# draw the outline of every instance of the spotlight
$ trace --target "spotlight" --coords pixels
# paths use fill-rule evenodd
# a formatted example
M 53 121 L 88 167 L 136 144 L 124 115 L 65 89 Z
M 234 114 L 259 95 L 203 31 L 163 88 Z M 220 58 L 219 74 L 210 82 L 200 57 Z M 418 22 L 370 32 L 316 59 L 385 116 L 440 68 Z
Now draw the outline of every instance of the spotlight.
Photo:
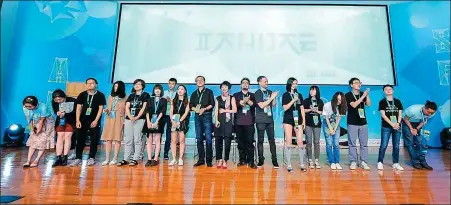
M 19 124 L 12 124 L 7 128 L 5 129 L 4 133 L 3 142 L 3 146 L 6 147 L 18 147 L 23 145 L 22 141 L 23 141 L 25 134 L 25 128 L 24 128 Z

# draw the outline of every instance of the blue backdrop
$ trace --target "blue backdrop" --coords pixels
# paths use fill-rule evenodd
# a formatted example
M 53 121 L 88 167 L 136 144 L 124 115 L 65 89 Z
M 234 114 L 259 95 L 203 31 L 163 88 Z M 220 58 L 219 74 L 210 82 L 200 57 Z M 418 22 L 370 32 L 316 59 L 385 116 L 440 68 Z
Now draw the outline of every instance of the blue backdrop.
M 89 77 L 98 78 L 100 90 L 108 95 L 111 88 L 111 77 L 117 27 L 118 7 L 116 2 L 100 1 L 75 1 L 63 2 L 25 1 L 19 2 L 5 1 L 2 8 L 1 19 L 2 26 L 1 111 L 1 131 L 13 123 L 25 123 L 21 102 L 25 95 L 36 95 L 40 101 L 49 103 L 49 93 L 56 88 L 65 89 L 65 82 L 82 82 Z M 394 89 L 396 97 L 401 99 L 405 107 L 415 104 L 422 104 L 427 100 L 434 100 L 440 107 L 440 111 L 427 125 L 433 134 L 429 143 L 432 146 L 440 146 L 439 134 L 442 129 L 450 126 L 450 89 L 449 85 L 450 71 L 450 34 L 450 2 L 441 2 L 413 2 L 409 3 L 389 2 L 380 2 L 380 4 L 389 4 L 394 54 L 398 86 Z M 384 97 L 380 86 L 373 86 L 371 93 L 373 104 L 367 111 L 370 137 L 370 144 L 377 145 L 380 138 L 380 116 L 377 110 L 377 102 Z M 348 92 L 349 86 L 319 86 L 324 100 L 329 100 L 336 91 Z M 282 139 L 281 114 L 280 97 L 276 113 L 276 136 Z M 301 86 L 299 89 L 304 96 L 308 95 L 308 86 Z M 273 90 L 284 91 L 284 86 L 269 86 Z M 218 85 L 209 86 L 218 95 L 220 91 Z M 194 129 L 190 129 L 189 138 L 194 138 Z M 190 84 L 187 89 L 191 92 L 196 88 Z M 238 91 L 240 86 L 233 86 L 232 92 Z M 150 92 L 153 85 L 149 84 L 146 90 Z M 251 83 L 256 84 L 256 79 L 252 79 Z M 131 85 L 127 85 L 127 90 L 131 90 Z M 253 90 L 258 87 L 253 85 Z

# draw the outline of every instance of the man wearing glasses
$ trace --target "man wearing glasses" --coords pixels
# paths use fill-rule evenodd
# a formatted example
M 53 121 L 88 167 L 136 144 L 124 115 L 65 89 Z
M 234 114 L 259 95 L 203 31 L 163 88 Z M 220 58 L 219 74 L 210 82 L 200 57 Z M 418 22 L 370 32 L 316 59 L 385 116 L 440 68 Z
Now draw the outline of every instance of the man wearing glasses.
M 355 170 L 357 166 L 357 158 L 356 141 L 358 136 L 360 144 L 360 153 L 361 167 L 365 170 L 371 170 L 367 163 L 368 157 L 368 130 L 365 110 L 365 106 L 371 106 L 371 101 L 369 95 L 369 87 L 363 92 L 360 91 L 361 83 L 359 79 L 354 77 L 349 80 L 349 84 L 352 90 L 345 94 L 348 110 L 347 120 L 348 128 L 348 132 L 349 154 L 351 164 L 350 167 L 351 170 Z
M 205 87 L 205 78 L 202 76 L 197 76 L 195 80 L 198 88 L 191 95 L 189 104 L 190 106 L 190 110 L 195 112 L 195 127 L 197 146 L 199 157 L 198 162 L 194 165 L 195 167 L 200 166 L 205 164 L 206 161 L 208 167 L 212 167 L 212 111 L 214 107 L 215 103 L 213 92 L 209 89 Z M 206 158 L 205 156 L 205 152 L 203 140 L 204 133 L 206 140 Z

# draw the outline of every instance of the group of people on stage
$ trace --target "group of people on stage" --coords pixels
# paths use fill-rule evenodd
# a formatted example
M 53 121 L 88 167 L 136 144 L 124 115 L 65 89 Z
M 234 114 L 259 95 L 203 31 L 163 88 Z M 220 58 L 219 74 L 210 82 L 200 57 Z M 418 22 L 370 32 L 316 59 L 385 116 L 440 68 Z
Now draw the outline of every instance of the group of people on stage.
M 198 154 L 198 160 L 193 166 L 205 165 L 213 167 L 213 134 L 215 139 L 215 148 L 216 168 L 227 169 L 233 133 L 235 133 L 239 152 L 238 166 L 246 165 L 251 168 L 255 169 L 264 165 L 263 145 L 265 132 L 268 138 L 273 168 L 279 168 L 276 152 L 273 111 L 279 92 L 268 89 L 268 79 L 264 76 L 258 77 L 257 81 L 260 88 L 254 93 L 249 92 L 250 79 L 244 77 L 241 81 L 241 91 L 230 95 L 232 85 L 227 80 L 220 84 L 221 94 L 215 97 L 211 89 L 205 87 L 205 79 L 202 75 L 195 78 L 197 88 L 188 99 L 187 90 L 184 85 L 177 85 L 176 78 L 170 78 L 168 84 L 169 90 L 164 90 L 160 83 L 154 86 L 151 93 L 144 92 L 146 85 L 142 79 L 134 80 L 132 92 L 127 96 L 124 83 L 120 81 L 115 82 L 107 99 L 103 93 L 97 90 L 97 80 L 91 77 L 86 80 L 86 90 L 79 94 L 76 99 L 69 97 L 61 90 L 55 90 L 52 95 L 52 110 L 33 96 L 27 96 L 23 101 L 23 107 L 30 129 L 30 135 L 27 141 L 29 148 L 28 160 L 23 167 L 36 167 L 45 150 L 55 147 L 55 130 L 57 134 L 56 147 L 56 159 L 53 166 L 79 166 L 82 162 L 82 156 L 87 136 L 91 138 L 89 155 L 87 165 L 94 166 L 99 136 L 105 142 L 106 156 L 102 165 L 135 166 L 144 159 L 144 150 L 147 149 L 147 161 L 144 166 L 155 166 L 159 164 L 162 134 L 166 132 L 166 140 L 164 146 L 163 158 L 169 161 L 169 151 L 172 151 L 169 166 L 182 166 L 185 152 L 185 136 L 189 129 L 190 114 L 194 113 L 194 124 Z M 325 103 L 321 100 L 320 89 L 316 86 L 310 86 L 308 97 L 304 98 L 297 90 L 298 81 L 294 78 L 288 78 L 286 85 L 286 90 L 282 95 L 284 140 L 284 158 L 287 170 L 293 172 L 291 149 L 296 148 L 299 158 L 299 169 L 305 172 L 307 168 L 320 169 L 320 136 L 323 131 L 326 141 L 327 160 L 332 170 L 341 170 L 339 142 L 341 117 L 347 116 L 350 169 L 354 170 L 359 166 L 366 170 L 370 170 L 368 159 L 368 131 L 365 108 L 371 105 L 370 90 L 361 91 L 361 81 L 357 78 L 350 79 L 349 84 L 352 90 L 348 93 L 336 92 L 330 102 Z M 404 170 L 399 163 L 400 137 L 402 135 L 414 168 L 433 170 L 426 161 L 427 141 L 430 134 L 424 127 L 437 110 L 437 105 L 433 102 L 428 101 L 422 106 L 414 105 L 404 109 L 400 100 L 393 97 L 394 88 L 390 84 L 383 87 L 385 97 L 378 102 L 381 116 L 381 142 L 377 166 L 379 170 L 383 169 L 383 158 L 391 136 L 393 145 L 393 169 Z M 257 131 L 257 140 L 258 164 L 254 164 L 254 136 Z M 123 140 L 125 144 L 123 160 L 119 161 L 119 151 Z M 106 116 L 104 129 L 100 136 L 101 118 L 103 114 Z M 360 144 L 360 163 L 357 155 L 356 142 L 358 137 Z M 296 146 L 292 146 L 293 135 L 296 137 Z M 33 154 L 38 150 L 37 157 L 32 162 Z M 302 144 L 305 131 L 306 145 Z M 113 148 L 114 152 L 112 159 L 110 153 Z

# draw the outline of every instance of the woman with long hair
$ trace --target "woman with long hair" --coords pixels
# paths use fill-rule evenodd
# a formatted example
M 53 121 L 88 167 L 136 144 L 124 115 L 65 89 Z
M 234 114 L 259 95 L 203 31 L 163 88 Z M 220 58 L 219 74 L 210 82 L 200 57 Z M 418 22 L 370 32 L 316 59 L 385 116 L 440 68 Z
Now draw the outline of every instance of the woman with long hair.
M 307 149 L 306 147 L 309 167 L 312 169 L 314 168 L 319 169 L 321 168 L 319 160 L 320 152 L 320 146 L 321 122 L 320 117 L 322 113 L 324 104 L 322 100 L 321 101 L 320 91 L 318 86 L 311 86 L 309 90 L 309 97 L 305 99 L 303 104 L 306 115 L 306 126 L 305 130 Z M 312 144 L 313 146 L 313 153 L 312 150 Z
M 215 125 L 214 134 L 215 138 L 216 160 L 216 165 L 218 169 L 227 169 L 227 162 L 229 158 L 232 137 L 233 119 L 232 114 L 237 112 L 237 107 L 236 103 L 235 98 L 230 95 L 229 92 L 231 88 L 231 84 L 227 81 L 224 81 L 220 86 L 221 91 L 221 95 L 216 97 L 215 102 Z M 223 144 L 225 144 L 224 149 L 224 154 L 223 151 Z
M 27 146 L 29 146 L 27 161 L 23 166 L 24 168 L 31 167 L 37 167 L 42 156 L 47 149 L 53 149 L 55 146 L 55 123 L 51 112 L 44 103 L 39 103 L 37 98 L 34 96 L 26 96 L 22 102 L 23 106 L 23 110 L 27 120 L 30 131 L 30 135 L 26 143 Z M 32 163 L 32 158 L 36 150 L 38 150 L 37 156 Z
M 326 150 L 328 161 L 332 170 L 336 169 L 341 170 L 342 168 L 340 164 L 339 165 L 340 159 L 340 150 L 339 146 L 340 128 L 339 124 L 342 116 L 345 116 L 347 111 L 347 105 L 346 101 L 345 94 L 341 92 L 336 92 L 333 96 L 332 101 L 325 104 L 322 114 L 325 117 L 322 124 L 323 130 L 325 136 L 326 144 Z
M 76 111 L 76 99 L 71 97 L 67 97 L 63 90 L 57 89 L 52 94 L 52 104 L 53 112 L 57 115 L 55 124 L 57 135 L 56 152 L 57 158 L 52 166 L 66 166 L 68 162 L 68 155 L 70 150 L 75 148 L 76 137 L 73 134 L 75 130 L 76 126 L 76 119 L 75 115 Z
M 164 95 L 163 87 L 159 84 L 156 84 L 153 89 L 152 97 L 149 100 L 147 104 L 146 120 L 147 128 L 144 132 L 148 133 L 147 150 L 148 160 L 144 166 L 154 166 L 158 165 L 159 161 L 159 156 L 161 145 L 161 137 L 164 131 L 164 124 L 162 119 L 164 114 L 166 110 L 167 103 L 167 99 L 163 97 Z M 152 160 L 152 149 L 153 145 L 152 145 L 155 140 L 155 154 Z
M 125 86 L 124 82 L 120 81 L 117 81 L 113 84 L 110 96 L 108 97 L 107 108 L 103 111 L 106 115 L 105 124 L 101 138 L 102 141 L 105 141 L 105 146 L 106 150 L 105 154 L 106 156 L 105 160 L 102 164 L 102 166 L 108 165 L 115 165 L 119 162 L 117 161 L 122 139 L 123 128 L 125 112 L 126 97 Z M 114 153 L 113 160 L 110 161 L 110 154 L 112 147 L 114 141 Z
M 179 154 L 178 165 L 182 167 L 184 163 L 183 160 L 185 149 L 185 136 L 189 129 L 189 125 L 190 111 L 189 104 L 186 87 L 183 85 L 179 85 L 177 89 L 177 96 L 172 101 L 170 110 L 171 128 L 171 147 L 172 159 L 169 164 L 169 166 L 173 166 L 177 163 L 176 158 L 177 152 L 176 147 L 177 149 L 177 142 L 179 142 L 179 150 L 180 148 Z
M 300 160 L 300 169 L 304 172 L 306 172 L 304 161 L 304 153 L 305 153 L 302 136 L 303 136 L 303 131 L 305 128 L 305 116 L 304 107 L 302 106 L 303 98 L 301 94 L 297 90 L 297 86 L 298 82 L 295 78 L 291 77 L 287 80 L 286 87 L 286 91 L 282 97 L 282 103 L 284 111 L 283 124 L 285 136 L 285 144 L 287 164 L 287 170 L 290 172 L 294 172 L 291 163 L 291 156 L 292 136 L 294 131 L 297 141 L 297 146 L 299 154 Z

